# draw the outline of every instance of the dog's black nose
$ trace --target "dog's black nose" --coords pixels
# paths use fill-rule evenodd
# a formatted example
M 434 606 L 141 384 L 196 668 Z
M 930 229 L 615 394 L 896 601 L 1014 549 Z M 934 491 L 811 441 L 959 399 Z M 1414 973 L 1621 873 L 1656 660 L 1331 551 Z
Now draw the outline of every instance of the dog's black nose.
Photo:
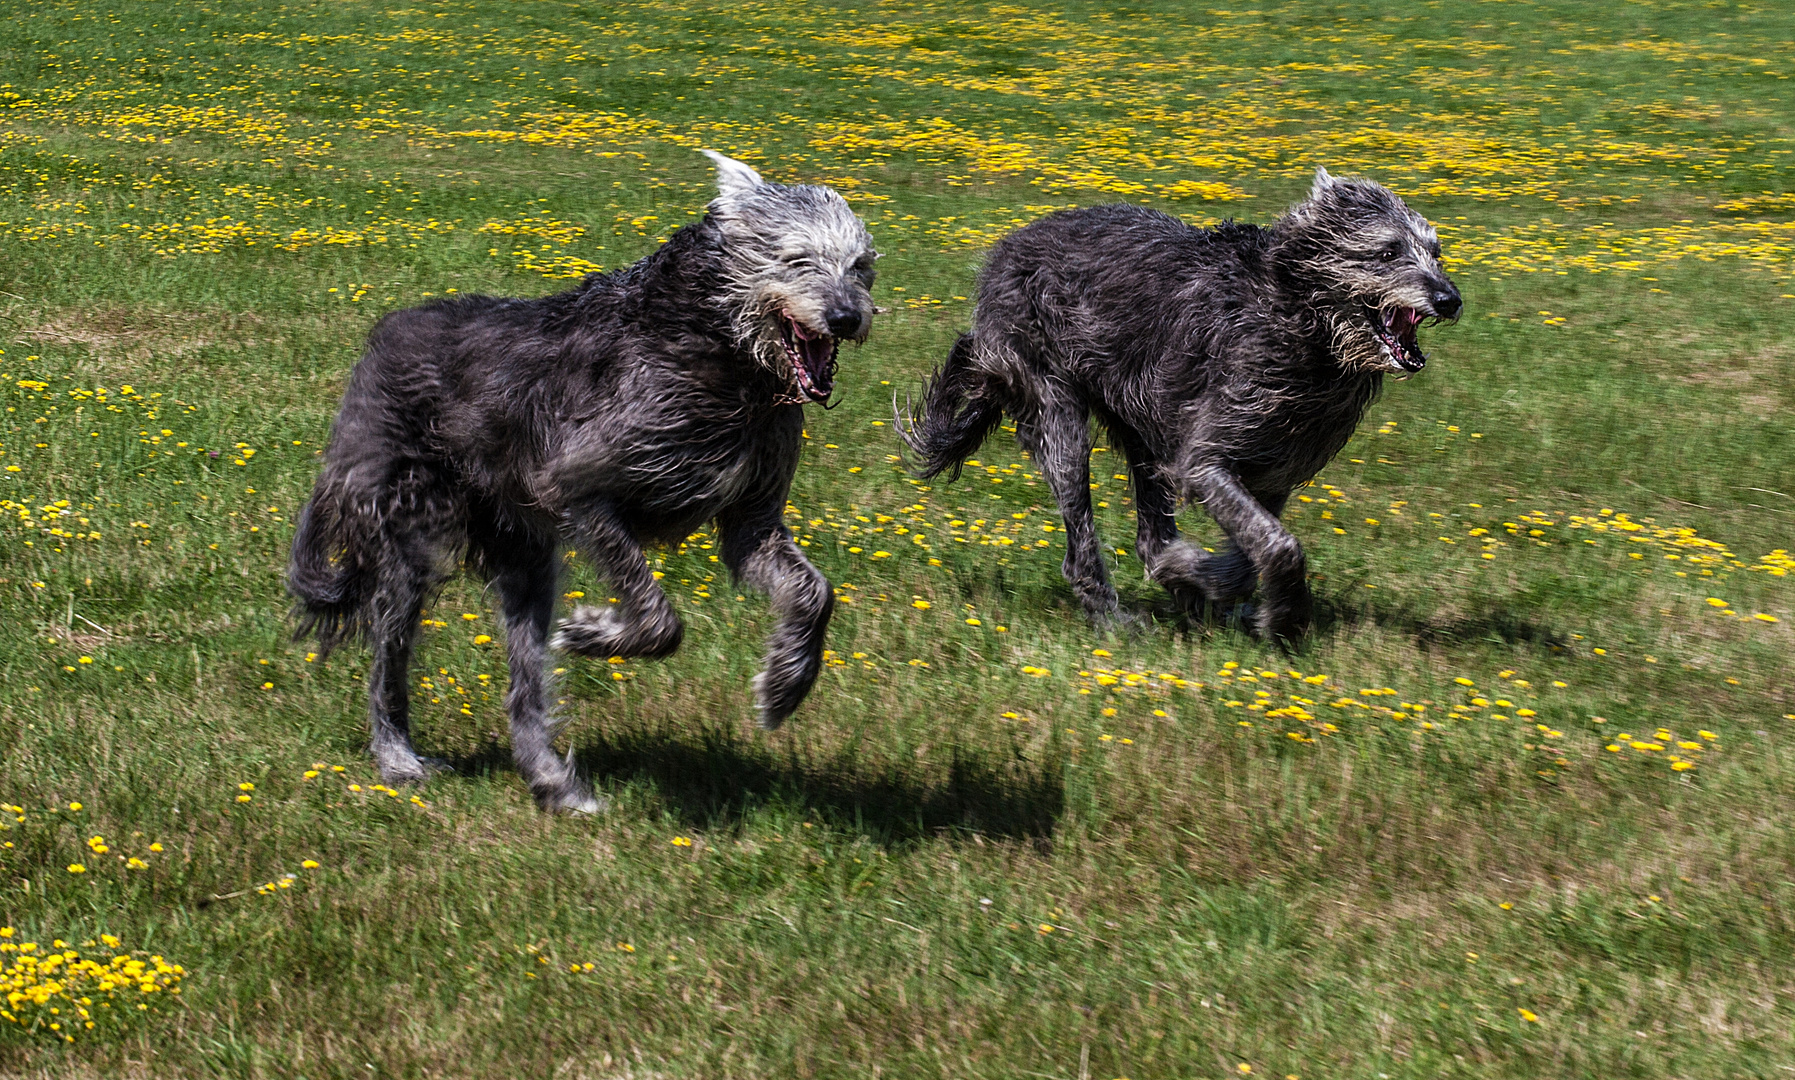
M 1462 309 L 1462 301 L 1458 292 L 1452 289 L 1434 291 L 1430 299 L 1437 315 L 1443 318 L 1455 318 Z
M 859 312 L 848 308 L 832 308 L 825 313 L 825 321 L 831 335 L 838 338 L 854 338 L 859 336 L 863 320 Z

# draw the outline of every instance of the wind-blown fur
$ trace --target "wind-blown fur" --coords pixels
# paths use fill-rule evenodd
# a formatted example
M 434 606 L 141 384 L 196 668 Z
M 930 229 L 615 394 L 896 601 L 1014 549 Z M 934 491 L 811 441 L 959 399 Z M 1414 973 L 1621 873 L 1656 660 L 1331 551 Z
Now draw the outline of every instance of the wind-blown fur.
M 981 272 L 973 324 L 923 389 L 919 418 L 899 413 L 898 427 L 923 477 L 954 471 L 1007 414 L 1056 493 L 1068 532 L 1064 572 L 1087 611 L 1099 621 L 1115 616 L 1117 599 L 1098 548 L 1088 486 L 1089 419 L 1095 416 L 1128 459 L 1137 504 L 1138 552 L 1152 576 L 1188 606 L 1243 599 L 1260 583 L 1256 627 L 1263 635 L 1289 640 L 1306 630 L 1312 609 L 1300 544 L 1277 519 L 1293 489 L 1309 480 L 1346 442 L 1387 373 L 1410 374 L 1425 362 L 1414 333 L 1422 321 L 1457 317 L 1462 300 L 1444 271 L 1432 226 L 1385 188 L 1364 179 L 1337 179 L 1320 170 L 1309 197 L 1267 228 L 1230 222 L 1199 230 L 1153 210 L 1121 204 L 1061 212 L 1032 223 L 997 243 Z M 1174 516 L 1178 499 L 1199 501 L 1230 538 L 1227 549 L 1212 555 L 1178 539 Z
M 502 609 L 510 669 L 507 700 L 516 765 L 544 809 L 596 811 L 592 790 L 553 749 L 544 665 L 562 551 L 571 544 L 607 578 L 620 603 L 606 608 L 579 607 L 561 625 L 552 644 L 588 656 L 663 657 L 680 644 L 682 625 L 645 562 L 643 544 L 677 541 L 708 520 L 718 523 L 721 559 L 738 578 L 769 594 L 776 621 L 756 690 L 760 722 L 776 728 L 805 697 L 819 669 L 833 592 L 782 525 L 786 497 L 800 454 L 801 402 L 828 398 L 840 340 L 863 341 L 870 328 L 873 251 L 863 225 L 837 194 L 823 187 L 770 185 L 742 163 L 712 154 L 719 164 L 719 195 L 702 221 L 677 231 L 654 254 L 623 270 L 588 277 L 570 291 L 534 300 L 464 296 L 390 314 L 375 327 L 347 388 L 316 488 L 300 517 L 287 576 L 302 634 L 316 634 L 323 652 L 359 636 L 375 651 L 370 681 L 371 751 L 387 782 L 420 781 L 430 769 L 410 744 L 407 674 L 421 607 L 461 559 L 495 585 Z

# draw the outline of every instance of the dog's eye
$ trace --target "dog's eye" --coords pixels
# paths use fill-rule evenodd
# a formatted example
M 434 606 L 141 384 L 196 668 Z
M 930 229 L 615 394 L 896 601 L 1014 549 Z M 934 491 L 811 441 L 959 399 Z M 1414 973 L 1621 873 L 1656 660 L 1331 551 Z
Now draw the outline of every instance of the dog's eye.
M 1393 261 L 1400 257 L 1403 251 L 1401 244 L 1390 244 L 1379 251 L 1377 256 L 1380 261 L 1388 262 Z

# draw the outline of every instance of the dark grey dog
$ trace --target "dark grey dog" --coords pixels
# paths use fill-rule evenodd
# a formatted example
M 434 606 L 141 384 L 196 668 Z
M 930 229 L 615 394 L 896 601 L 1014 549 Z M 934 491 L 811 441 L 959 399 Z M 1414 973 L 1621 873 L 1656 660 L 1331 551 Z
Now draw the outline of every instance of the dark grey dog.
M 1138 551 L 1150 574 L 1189 607 L 1244 598 L 1259 578 L 1256 630 L 1289 641 L 1307 629 L 1312 609 L 1301 546 L 1278 520 L 1292 489 L 1307 482 L 1345 443 L 1388 372 L 1405 377 L 1424 366 L 1415 332 L 1423 321 L 1457 317 L 1462 299 L 1442 267 L 1434 229 L 1386 188 L 1367 180 L 1334 178 L 1319 170 L 1309 197 L 1268 228 L 1231 223 L 1199 230 L 1153 210 L 1121 204 L 1059 212 L 999 240 L 981 272 L 973 324 L 923 390 L 920 420 L 900 414 L 898 427 L 925 478 L 960 466 L 1007 413 L 1057 495 L 1068 536 L 1063 571 L 1088 612 L 1099 621 L 1115 617 L 1117 599 L 1098 548 L 1088 486 L 1089 417 L 1096 416 L 1128 458 L 1137 501 Z M 1179 497 L 1199 501 L 1231 539 L 1226 551 L 1212 556 L 1178 539 L 1174 514 Z
M 346 391 L 316 488 L 300 519 L 287 578 L 303 634 L 316 633 L 325 651 L 351 636 L 365 636 L 375 652 L 370 679 L 371 753 L 388 782 L 418 781 L 428 773 L 409 738 L 408 669 L 421 607 L 461 556 L 496 586 L 505 621 L 510 677 L 507 700 L 515 762 L 542 808 L 595 812 L 593 791 L 555 751 L 543 667 L 563 548 L 570 541 L 608 580 L 622 602 L 610 608 L 579 607 L 561 625 L 553 644 L 587 656 L 662 657 L 678 647 L 683 628 L 645 561 L 643 544 L 675 541 L 715 519 L 723 561 L 736 576 L 769 594 L 777 621 L 755 689 L 760 723 L 775 729 L 804 699 L 818 672 L 833 601 L 830 585 L 797 548 L 781 519 L 800 452 L 801 402 L 828 399 L 840 340 L 864 341 L 871 325 L 874 252 L 866 229 L 838 194 L 823 187 L 767 184 L 748 166 L 715 153 L 720 193 L 701 222 L 678 230 L 654 254 L 623 270 L 588 277 L 573 290 L 535 300 L 466 296 L 390 314 L 376 326 Z

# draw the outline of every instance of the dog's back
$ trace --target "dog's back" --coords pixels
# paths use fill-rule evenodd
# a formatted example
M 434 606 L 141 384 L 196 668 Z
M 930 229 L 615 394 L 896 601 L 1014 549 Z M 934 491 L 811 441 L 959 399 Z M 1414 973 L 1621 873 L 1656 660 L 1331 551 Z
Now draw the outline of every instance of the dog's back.
M 1002 373 L 1003 353 L 1062 378 L 1071 377 L 1094 393 L 1093 406 L 1119 408 L 1121 388 L 1156 376 L 1171 353 L 1193 358 L 1213 356 L 1217 340 L 1229 331 L 1228 309 L 1250 302 L 1265 274 L 1266 231 L 1232 223 L 1200 230 L 1158 211 L 1125 203 L 1058 212 L 1012 233 L 996 244 L 980 277 L 973 331 L 994 374 Z M 1186 386 L 1183 393 L 1200 392 L 1201 386 Z
M 1044 392 L 1062 393 L 1107 420 L 1123 416 L 1156 440 L 1172 439 L 1177 410 L 1170 403 L 1200 397 L 1210 382 L 1210 365 L 1229 335 L 1253 331 L 1232 313 L 1251 306 L 1272 273 L 1265 258 L 1270 236 L 1265 229 L 1231 222 L 1200 230 L 1158 211 L 1123 203 L 1056 212 L 1007 235 L 994 246 L 980 275 L 972 330 L 958 341 L 940 371 L 926 385 L 919 422 L 905 431 L 925 477 L 958 468 L 1006 414 L 1023 417 L 1039 409 Z

